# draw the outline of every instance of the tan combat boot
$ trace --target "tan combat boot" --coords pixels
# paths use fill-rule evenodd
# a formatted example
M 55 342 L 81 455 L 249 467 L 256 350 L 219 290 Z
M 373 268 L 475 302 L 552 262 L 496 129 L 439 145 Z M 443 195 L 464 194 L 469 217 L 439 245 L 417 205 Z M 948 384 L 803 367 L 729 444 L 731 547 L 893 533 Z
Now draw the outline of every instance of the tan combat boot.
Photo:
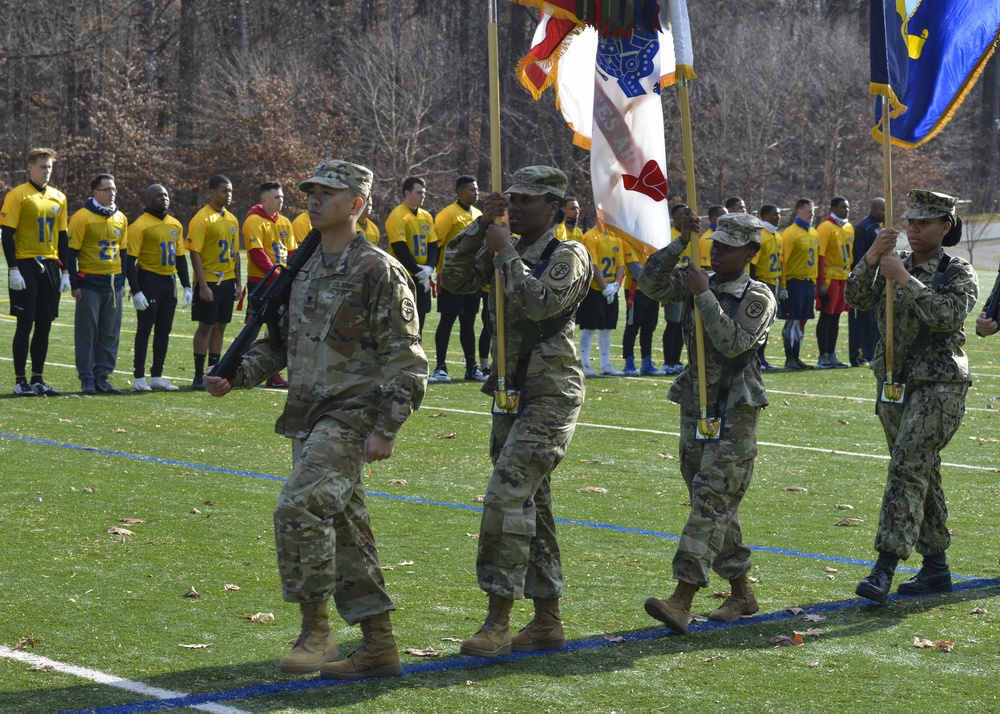
M 344 660 L 336 662 L 329 662 L 320 669 L 321 677 L 328 679 L 348 680 L 372 677 L 399 676 L 402 671 L 399 653 L 393 636 L 389 612 L 362 619 L 360 625 L 363 636 L 363 643 Z
M 300 634 L 292 651 L 279 662 L 279 670 L 284 673 L 301 674 L 315 672 L 327 661 L 336 659 L 338 655 L 338 648 L 334 638 L 330 631 L 326 601 L 299 603 L 302 614 L 302 625 Z
M 558 650 L 566 647 L 567 643 L 559 613 L 559 602 L 558 598 L 545 599 L 541 598 L 534 598 L 535 617 L 511 639 L 511 647 L 513 651 L 524 652 L 540 650 Z
M 760 609 L 747 575 L 743 575 L 739 578 L 729 581 L 731 586 L 731 593 L 721 606 L 709 615 L 710 620 L 722 622 L 732 622 L 738 620 L 745 615 L 753 615 Z
M 699 590 L 699 586 L 679 580 L 674 592 L 667 600 L 663 600 L 650 597 L 645 603 L 645 610 L 651 617 L 662 622 L 669 628 L 681 634 L 686 634 L 690 620 L 690 610 L 694 595 Z
M 509 628 L 509 615 L 514 601 L 494 594 L 489 594 L 489 601 L 488 612 L 484 623 L 476 634 L 462 643 L 460 649 L 461 654 L 479 657 L 490 658 L 509 654 L 511 650 L 511 638 Z

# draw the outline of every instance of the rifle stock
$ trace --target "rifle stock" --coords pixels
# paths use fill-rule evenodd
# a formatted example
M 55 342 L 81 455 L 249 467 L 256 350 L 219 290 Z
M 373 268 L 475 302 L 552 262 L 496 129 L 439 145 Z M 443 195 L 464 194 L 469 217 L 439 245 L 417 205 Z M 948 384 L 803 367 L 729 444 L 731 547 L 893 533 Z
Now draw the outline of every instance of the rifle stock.
M 316 230 L 312 230 L 298 247 L 286 266 L 279 270 L 279 266 L 274 266 L 249 295 L 250 309 L 245 325 L 216 365 L 212 369 L 211 374 L 229 380 L 233 379 L 243 356 L 263 325 L 268 325 L 270 338 L 275 347 L 280 346 L 281 342 L 278 326 L 287 309 L 292 284 L 298 272 L 315 251 L 321 241 L 321 234 Z M 268 282 L 275 272 L 277 276 L 272 282 Z

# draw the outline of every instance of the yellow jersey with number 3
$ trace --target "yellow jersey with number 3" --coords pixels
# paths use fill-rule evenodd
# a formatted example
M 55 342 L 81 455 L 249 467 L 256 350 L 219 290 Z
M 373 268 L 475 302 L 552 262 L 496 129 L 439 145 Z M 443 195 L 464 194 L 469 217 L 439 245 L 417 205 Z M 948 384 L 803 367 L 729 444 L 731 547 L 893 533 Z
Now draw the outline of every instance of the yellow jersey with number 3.
M 17 259 L 28 259 L 38 257 L 49 259 L 58 259 L 58 237 L 60 232 L 68 229 L 68 211 L 66 195 L 48 185 L 40 192 L 32 183 L 28 182 L 13 189 L 7 193 L 0 211 L 0 224 L 14 229 L 15 255 Z
M 204 276 L 207 283 L 216 283 L 226 280 L 235 279 L 235 257 L 239 242 L 239 223 L 235 215 L 226 210 L 217 211 L 207 204 L 189 222 L 187 235 L 185 239 L 185 249 L 189 252 L 195 252 L 200 254 Z

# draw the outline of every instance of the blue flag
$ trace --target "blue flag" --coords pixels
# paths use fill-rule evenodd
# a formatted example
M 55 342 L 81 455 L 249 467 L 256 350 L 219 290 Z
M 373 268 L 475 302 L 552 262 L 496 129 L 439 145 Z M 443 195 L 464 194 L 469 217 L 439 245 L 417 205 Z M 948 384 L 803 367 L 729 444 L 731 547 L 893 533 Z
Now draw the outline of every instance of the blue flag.
M 879 95 L 876 104 L 876 125 L 872 135 L 879 141 L 883 140 L 880 125 L 883 104 L 888 104 L 890 110 L 892 143 L 908 148 L 915 148 L 928 141 L 940 132 L 974 85 L 994 50 L 1000 33 L 1000 2 L 977 0 L 872 0 L 870 29 L 871 93 Z

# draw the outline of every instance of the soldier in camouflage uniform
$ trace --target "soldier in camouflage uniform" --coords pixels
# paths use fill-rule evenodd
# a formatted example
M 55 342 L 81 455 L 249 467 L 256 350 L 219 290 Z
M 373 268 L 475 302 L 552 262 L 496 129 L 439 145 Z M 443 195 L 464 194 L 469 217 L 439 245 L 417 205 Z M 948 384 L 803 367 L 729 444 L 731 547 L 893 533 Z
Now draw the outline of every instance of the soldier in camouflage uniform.
M 319 164 L 314 177 L 298 185 L 307 194 L 312 227 L 322 235 L 321 244 L 303 266 L 294 283 L 280 332 L 285 344 L 275 350 L 267 339 L 257 341 L 243 359 L 232 382 L 206 375 L 205 386 L 214 396 L 223 396 L 231 387 L 251 389 L 288 366 L 289 385 L 285 408 L 276 425 L 276 432 L 292 439 L 293 470 L 279 496 L 274 522 L 279 571 L 285 601 L 300 603 L 303 623 L 296 645 L 279 665 L 282 672 L 303 673 L 320 670 L 324 678 L 349 679 L 400 674 L 401 666 L 388 615 L 395 607 L 386 590 L 361 486 L 363 464 L 391 457 L 397 432 L 424 397 L 428 365 L 421 347 L 411 278 L 397 261 L 370 244 L 355 224 L 371 189 L 372 173 L 364 167 L 338 160 Z M 343 661 L 335 661 L 339 653 L 328 623 L 327 602 L 332 595 L 340 615 L 349 624 L 361 623 L 363 645 Z
M 648 259 L 639 280 L 639 290 L 658 302 L 684 302 L 683 327 L 690 363 L 672 385 L 667 398 L 681 405 L 680 468 L 690 494 L 691 509 L 673 560 L 673 577 L 678 581 L 675 592 L 666 600 L 651 597 L 645 602 L 646 613 L 679 633 L 687 632 L 693 595 L 708 584 L 710 569 L 731 582 L 731 596 L 709 616 L 714 620 L 730 622 L 756 612 L 759 608 L 748 578 L 751 551 L 743 542 L 737 509 L 750 484 L 757 450 L 756 427 L 760 410 L 768 404 L 756 351 L 763 345 L 776 313 L 775 298 L 766 284 L 751 279 L 744 270 L 761 246 L 761 221 L 750 214 L 728 214 L 719 218 L 710 254 L 714 275 L 692 265 L 677 265 L 693 233 L 700 230 L 699 220 L 688 209 L 681 235 Z M 695 440 L 699 414 L 697 366 L 704 359 L 710 418 L 723 418 L 720 439 L 713 441 Z M 694 325 L 694 306 L 700 311 L 704 327 L 704 357 L 697 352 Z
M 995 317 L 989 317 L 984 309 L 977 318 L 975 331 L 978 336 L 985 337 L 997 333 L 1000 329 L 1000 325 Z M 996 298 L 998 290 L 1000 290 L 1000 274 L 999 272 L 997 278 L 987 300 L 985 302 L 985 306 L 990 306 Z
M 442 276 L 444 288 L 459 294 L 479 292 L 485 284 L 491 286 L 489 306 L 492 324 L 497 324 L 494 273 L 498 270 L 505 298 L 507 387 L 524 390 L 520 415 L 494 414 L 489 453 L 495 468 L 486 489 L 478 548 L 477 571 L 479 585 L 489 596 L 489 612 L 481 629 L 460 647 L 464 654 L 490 658 L 516 651 L 559 649 L 567 645 L 557 603 L 564 589 L 551 500 L 551 473 L 566 453 L 584 397 L 584 379 L 575 350 L 573 336 L 575 311 L 590 287 L 591 263 L 585 246 L 575 241 L 560 242 L 554 238 L 553 221 L 568 187 L 565 173 L 543 165 L 518 169 L 508 190 L 510 225 L 493 223 L 508 208 L 504 196 L 494 193 L 484 202 L 484 214 L 448 244 Z M 513 602 L 527 596 L 534 600 L 535 618 L 512 638 L 507 621 Z M 497 388 L 498 341 L 495 334 L 492 346 L 494 371 L 481 391 L 492 396 Z M 512 241 L 511 230 L 521 237 Z
M 924 558 L 919 574 L 899 586 L 898 593 L 911 594 L 951 591 L 951 578 L 944 553 L 951 543 L 946 523 L 947 509 L 941 483 L 940 454 L 956 432 L 964 415 L 966 393 L 971 382 L 967 357 L 962 348 L 965 343 L 964 322 L 975 306 L 978 294 L 977 274 L 967 261 L 946 255 L 941 246 L 953 246 L 960 240 L 962 223 L 955 213 L 956 198 L 924 190 L 912 190 L 908 196 L 910 207 L 902 217 L 908 219 L 907 238 L 913 252 L 893 253 L 899 231 L 885 227 L 848 278 L 845 294 L 848 304 L 859 310 L 875 309 L 877 326 L 881 337 L 871 367 L 877 377 L 880 396 L 887 371 L 884 349 L 886 325 L 885 278 L 893 279 L 895 288 L 893 382 L 906 384 L 903 403 L 876 402 L 876 412 L 881 420 L 890 452 L 888 475 L 874 547 L 880 553 L 871 574 L 859 583 L 856 594 L 879 603 L 886 601 L 898 560 L 907 559 L 915 548 Z

